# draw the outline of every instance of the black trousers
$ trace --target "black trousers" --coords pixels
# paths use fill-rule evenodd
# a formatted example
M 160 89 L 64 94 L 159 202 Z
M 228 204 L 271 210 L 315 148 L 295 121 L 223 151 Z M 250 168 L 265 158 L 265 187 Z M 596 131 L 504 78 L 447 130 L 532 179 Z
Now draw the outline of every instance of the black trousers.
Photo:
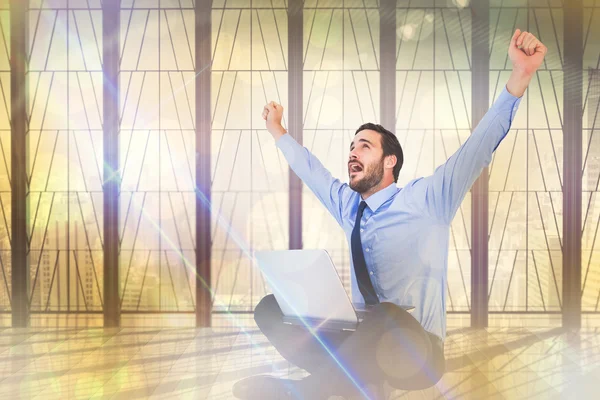
M 273 295 L 267 295 L 255 308 L 255 321 L 262 332 L 285 359 L 312 374 L 323 375 L 323 379 L 331 380 L 333 370 L 344 379 L 350 376 L 362 385 L 369 383 L 379 384 L 386 379 L 393 388 L 408 390 L 418 390 L 433 386 L 442 377 L 445 368 L 444 349 L 443 342 L 436 336 L 426 331 L 410 313 L 392 303 L 380 303 L 373 307 L 354 332 L 342 331 L 318 331 L 314 334 L 302 326 L 284 324 L 282 312 Z

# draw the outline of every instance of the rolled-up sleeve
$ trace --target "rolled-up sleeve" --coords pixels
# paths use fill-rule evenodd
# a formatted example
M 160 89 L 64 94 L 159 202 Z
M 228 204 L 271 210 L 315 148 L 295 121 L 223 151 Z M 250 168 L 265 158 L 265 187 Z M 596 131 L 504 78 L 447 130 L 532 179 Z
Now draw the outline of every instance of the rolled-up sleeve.
M 342 222 L 343 208 L 352 191 L 347 183 L 342 183 L 339 179 L 335 178 L 309 150 L 301 145 L 289 134 L 285 134 L 276 141 L 276 145 L 281 151 L 293 171 L 316 196 L 319 200 L 329 211 L 342 227 Z

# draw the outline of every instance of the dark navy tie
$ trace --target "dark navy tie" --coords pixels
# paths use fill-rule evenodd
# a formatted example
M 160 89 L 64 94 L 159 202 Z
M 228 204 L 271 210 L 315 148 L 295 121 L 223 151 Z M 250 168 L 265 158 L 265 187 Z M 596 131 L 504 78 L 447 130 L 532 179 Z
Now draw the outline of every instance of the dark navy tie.
M 367 205 L 365 201 L 361 201 L 357 214 L 355 223 L 351 237 L 351 248 L 355 273 L 359 289 L 364 298 L 367 305 L 377 304 L 379 301 L 374 289 L 368 272 L 361 242 L 360 225 L 361 220 L 364 210 Z

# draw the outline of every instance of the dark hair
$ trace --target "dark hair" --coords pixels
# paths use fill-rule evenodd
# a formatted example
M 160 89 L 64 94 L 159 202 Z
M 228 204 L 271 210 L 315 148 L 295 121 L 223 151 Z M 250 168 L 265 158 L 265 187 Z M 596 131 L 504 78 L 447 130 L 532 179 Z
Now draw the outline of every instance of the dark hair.
M 400 144 L 396 136 L 379 124 L 365 123 L 359 127 L 355 133 L 355 135 L 364 130 L 372 130 L 377 132 L 380 134 L 383 151 L 383 157 L 391 155 L 395 155 L 397 159 L 397 162 L 393 169 L 394 182 L 397 182 L 400 170 L 403 164 L 403 152 Z

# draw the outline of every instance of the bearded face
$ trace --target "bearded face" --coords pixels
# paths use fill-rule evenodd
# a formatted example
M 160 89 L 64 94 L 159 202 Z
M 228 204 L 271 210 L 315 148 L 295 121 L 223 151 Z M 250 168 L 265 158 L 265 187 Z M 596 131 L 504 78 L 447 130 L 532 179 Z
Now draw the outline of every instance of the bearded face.
M 359 193 L 364 193 L 376 186 L 382 181 L 384 174 L 384 157 L 382 157 L 377 161 L 373 161 L 364 166 L 360 161 L 351 160 L 348 165 L 349 177 L 350 178 L 349 185 L 353 190 Z

